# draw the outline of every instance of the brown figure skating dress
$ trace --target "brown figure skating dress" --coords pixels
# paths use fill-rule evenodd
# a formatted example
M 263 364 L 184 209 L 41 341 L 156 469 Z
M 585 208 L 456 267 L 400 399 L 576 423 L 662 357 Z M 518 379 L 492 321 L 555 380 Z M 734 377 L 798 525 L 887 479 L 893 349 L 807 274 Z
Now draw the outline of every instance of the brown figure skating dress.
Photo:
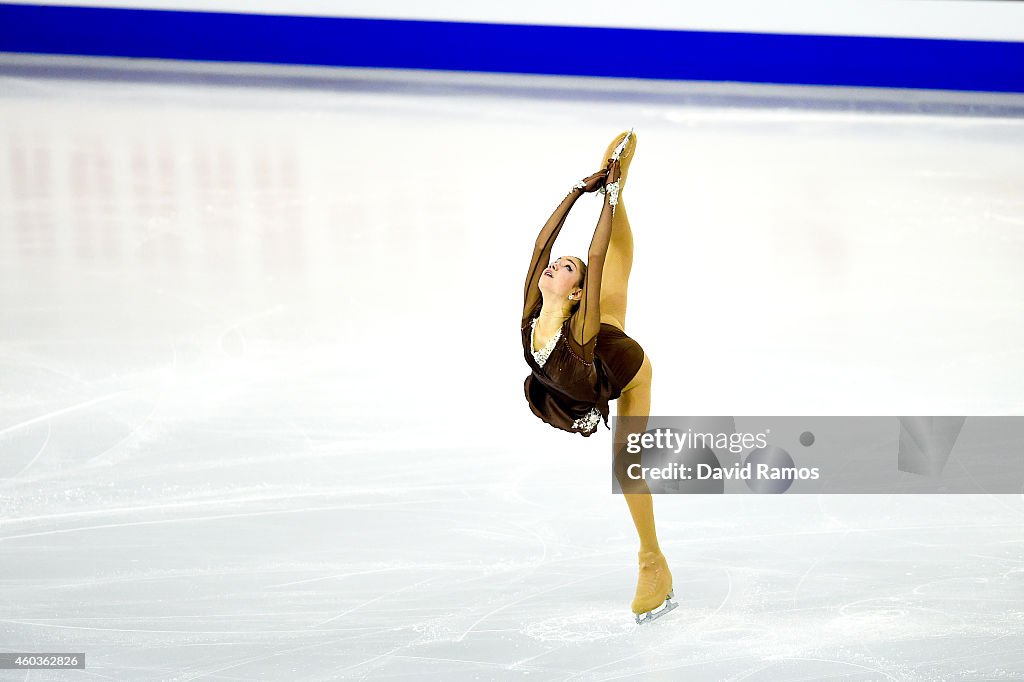
M 551 259 L 551 249 L 571 208 L 584 192 L 579 183 L 555 210 L 539 234 L 526 278 L 521 333 L 525 359 L 531 370 L 524 384 L 525 396 L 534 414 L 554 427 L 586 436 L 592 435 L 602 420 L 608 429 L 609 402 L 617 398 L 643 364 L 644 352 L 641 346 L 616 326 L 600 322 L 601 277 L 612 230 L 612 215 L 617 197 L 617 185 L 605 193 L 604 205 L 588 253 L 587 271 L 580 303 L 547 345 L 535 352 L 533 348 L 533 330 L 543 302 L 538 286 L 540 277 Z

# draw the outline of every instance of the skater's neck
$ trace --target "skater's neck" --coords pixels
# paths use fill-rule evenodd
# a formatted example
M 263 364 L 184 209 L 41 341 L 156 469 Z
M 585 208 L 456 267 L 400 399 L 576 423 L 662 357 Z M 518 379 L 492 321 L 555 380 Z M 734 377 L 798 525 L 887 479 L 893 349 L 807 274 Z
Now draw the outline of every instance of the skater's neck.
M 561 323 L 568 319 L 571 315 L 575 306 L 571 305 L 569 301 L 561 302 L 552 302 L 549 297 L 545 297 L 539 315 L 540 320 L 548 323 L 552 323 L 556 322 Z

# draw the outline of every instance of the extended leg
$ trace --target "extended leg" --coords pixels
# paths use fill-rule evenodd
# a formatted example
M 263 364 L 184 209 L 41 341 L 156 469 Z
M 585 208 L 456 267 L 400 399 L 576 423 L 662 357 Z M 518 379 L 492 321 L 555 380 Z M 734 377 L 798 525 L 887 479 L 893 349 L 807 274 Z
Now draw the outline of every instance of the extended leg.
M 627 298 L 627 287 L 633 259 L 633 238 L 622 194 L 628 174 L 628 169 L 636 147 L 636 134 L 634 133 L 619 157 L 621 173 L 619 181 L 620 192 L 619 199 L 612 221 L 612 231 L 603 271 L 600 302 L 602 322 L 612 324 L 625 332 L 625 322 Z M 626 133 L 622 133 L 613 140 L 606 151 L 604 161 L 610 158 L 615 148 L 622 140 Z
M 600 302 L 601 310 L 601 322 L 614 325 L 625 332 L 628 281 L 631 270 L 633 255 L 633 238 L 624 203 L 620 197 L 619 202 L 612 220 L 612 231 L 602 277 Z

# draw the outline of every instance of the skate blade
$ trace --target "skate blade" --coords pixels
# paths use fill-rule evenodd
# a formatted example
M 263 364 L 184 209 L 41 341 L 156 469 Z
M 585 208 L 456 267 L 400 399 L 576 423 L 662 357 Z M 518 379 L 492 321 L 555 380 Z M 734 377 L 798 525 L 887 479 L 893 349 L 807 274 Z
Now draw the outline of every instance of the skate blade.
M 622 152 L 625 148 L 633 132 L 633 128 L 631 128 L 626 135 L 613 152 L 612 157 L 613 159 L 618 160 Z
M 675 609 L 679 605 L 675 602 L 671 601 L 674 597 L 674 590 L 669 592 L 664 603 L 656 609 L 640 614 L 635 615 L 636 624 L 641 625 L 649 623 L 657 619 Z

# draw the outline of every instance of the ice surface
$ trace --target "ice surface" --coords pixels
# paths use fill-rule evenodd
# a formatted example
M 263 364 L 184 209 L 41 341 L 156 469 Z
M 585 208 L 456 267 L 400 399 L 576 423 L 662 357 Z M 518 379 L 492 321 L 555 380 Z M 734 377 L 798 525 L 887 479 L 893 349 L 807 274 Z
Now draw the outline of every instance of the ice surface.
M 678 610 L 640 629 L 628 609 L 636 579 L 636 539 L 623 499 L 610 494 L 609 433 L 585 439 L 551 429 L 531 415 L 521 394 L 526 367 L 517 335 L 523 276 L 536 231 L 573 183 L 598 168 L 606 145 L 619 131 L 634 126 L 640 143 L 624 193 L 637 242 L 627 329 L 653 358 L 655 414 L 1014 414 L 1023 411 L 1024 118 L 748 107 L 644 98 L 538 98 L 510 92 L 423 93 L 394 87 L 307 89 L 74 80 L 7 75 L 0 84 L 0 644 L 7 651 L 85 651 L 89 679 L 145 680 L 518 679 L 901 680 L 1024 679 L 1024 506 L 1019 496 L 658 496 L 655 501 L 660 539 L 674 573 Z M 555 251 L 584 255 L 599 204 L 585 196 Z M 67 680 L 71 673 L 0 671 L 0 679 Z

